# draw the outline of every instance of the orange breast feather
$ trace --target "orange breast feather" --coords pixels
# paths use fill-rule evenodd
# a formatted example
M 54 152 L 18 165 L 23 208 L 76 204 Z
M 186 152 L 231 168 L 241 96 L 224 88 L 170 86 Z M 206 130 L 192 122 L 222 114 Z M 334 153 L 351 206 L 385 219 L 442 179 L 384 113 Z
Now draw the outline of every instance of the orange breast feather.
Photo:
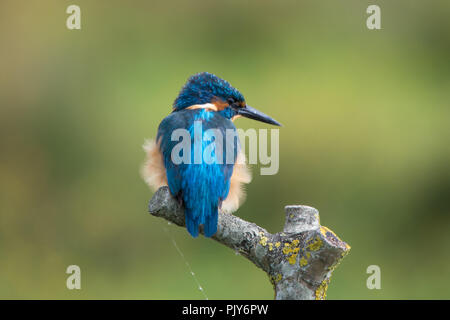
M 160 187 L 168 185 L 167 178 L 162 155 L 159 147 L 159 143 L 156 143 L 155 140 L 148 140 L 144 143 L 143 148 L 146 154 L 146 159 L 144 164 L 141 169 L 141 174 L 143 178 L 153 191 L 157 191 Z

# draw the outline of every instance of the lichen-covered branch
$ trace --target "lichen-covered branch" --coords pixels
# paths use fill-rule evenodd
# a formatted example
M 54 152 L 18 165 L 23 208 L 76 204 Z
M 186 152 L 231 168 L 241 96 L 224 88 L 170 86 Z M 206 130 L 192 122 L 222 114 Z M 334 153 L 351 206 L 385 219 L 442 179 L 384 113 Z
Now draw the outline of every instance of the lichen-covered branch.
M 272 234 L 255 224 L 248 222 L 230 214 L 219 214 L 218 231 L 212 238 L 238 252 L 267 273 L 275 291 L 275 299 L 324 299 L 332 272 L 341 260 L 350 251 L 350 246 L 343 242 L 329 229 L 320 225 L 318 211 L 312 207 L 295 205 L 285 207 L 286 215 L 284 230 L 276 234 Z M 161 187 L 149 202 L 149 211 L 152 215 L 163 218 L 179 226 L 185 226 L 184 210 L 175 198 L 171 196 L 168 187 Z

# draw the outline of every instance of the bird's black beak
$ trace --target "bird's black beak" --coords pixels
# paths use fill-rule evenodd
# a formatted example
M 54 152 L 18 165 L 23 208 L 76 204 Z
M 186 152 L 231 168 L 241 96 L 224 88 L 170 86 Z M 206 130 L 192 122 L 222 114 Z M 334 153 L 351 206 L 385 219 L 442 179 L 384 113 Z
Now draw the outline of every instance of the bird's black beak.
M 255 109 L 247 105 L 243 107 L 236 109 L 237 113 L 242 116 L 248 118 L 266 123 L 278 126 L 282 125 L 277 121 L 262 112 Z

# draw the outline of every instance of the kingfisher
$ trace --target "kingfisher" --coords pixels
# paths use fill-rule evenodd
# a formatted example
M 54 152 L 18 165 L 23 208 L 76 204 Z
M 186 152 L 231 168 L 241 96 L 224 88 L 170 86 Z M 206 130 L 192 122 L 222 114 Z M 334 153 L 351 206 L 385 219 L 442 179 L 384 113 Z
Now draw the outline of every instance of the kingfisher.
M 146 141 L 143 147 L 146 154 L 146 159 L 141 171 L 144 181 L 155 191 L 163 186 L 168 186 L 171 193 L 184 207 L 186 229 L 194 237 L 198 237 L 200 225 L 203 225 L 203 232 L 206 237 L 212 237 L 217 231 L 218 217 L 219 213 L 234 213 L 246 198 L 242 185 L 251 182 L 251 174 L 245 163 L 245 156 L 241 149 L 240 144 L 233 121 L 240 117 L 244 117 L 278 126 L 282 125 L 267 115 L 247 105 L 243 95 L 227 81 L 207 72 L 203 72 L 191 76 L 182 88 L 174 102 L 171 113 L 163 119 L 158 128 L 156 139 Z

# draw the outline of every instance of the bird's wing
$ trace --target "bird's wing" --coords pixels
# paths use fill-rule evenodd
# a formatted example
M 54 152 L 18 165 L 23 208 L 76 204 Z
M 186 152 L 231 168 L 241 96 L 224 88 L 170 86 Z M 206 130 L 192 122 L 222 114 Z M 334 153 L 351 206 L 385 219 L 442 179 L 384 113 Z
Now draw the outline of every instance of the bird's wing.
M 186 224 L 189 232 L 194 236 L 198 236 L 198 228 L 200 224 L 204 225 L 205 236 L 212 236 L 217 230 L 218 209 L 222 201 L 227 197 L 230 186 L 230 180 L 239 147 L 239 138 L 226 139 L 228 129 L 235 132 L 235 127 L 231 121 L 214 112 L 203 110 L 186 110 L 172 113 L 162 121 L 158 130 L 158 139 L 164 160 L 169 188 L 172 194 L 182 199 L 185 207 Z M 181 142 L 171 140 L 172 132 L 176 129 L 184 129 L 189 132 L 190 150 L 183 150 L 182 154 L 190 151 L 190 163 L 174 163 L 172 156 L 172 150 L 180 151 L 176 145 Z M 200 121 L 204 138 L 200 140 L 202 147 L 201 163 L 194 163 L 195 144 L 194 121 Z M 214 134 L 222 134 L 223 144 L 216 143 Z M 228 157 L 227 164 L 227 152 L 232 151 L 233 155 Z M 217 159 L 222 155 L 222 163 Z M 205 153 L 209 156 L 208 160 L 204 157 Z M 221 144 L 222 152 L 218 151 Z M 211 139 L 205 139 L 209 134 Z M 212 128 L 216 131 L 207 131 Z

